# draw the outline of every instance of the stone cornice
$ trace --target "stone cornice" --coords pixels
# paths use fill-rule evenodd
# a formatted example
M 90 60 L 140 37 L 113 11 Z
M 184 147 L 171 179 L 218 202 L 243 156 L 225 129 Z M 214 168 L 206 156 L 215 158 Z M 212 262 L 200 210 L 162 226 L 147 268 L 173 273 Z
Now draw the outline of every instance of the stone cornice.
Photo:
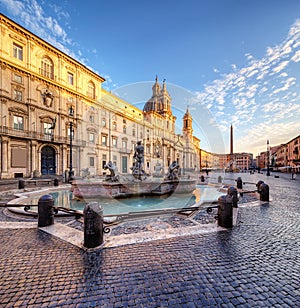
M 97 79 L 100 79 L 101 83 L 105 81 L 105 78 L 102 77 L 91 70 L 81 63 L 74 59 L 69 56 L 55 47 L 51 45 L 45 41 L 28 30 L 27 30 L 7 17 L 0 13 L 0 23 L 4 24 L 4 25 L 15 32 L 21 36 L 17 36 L 17 40 L 23 40 L 22 36 L 23 37 L 27 38 L 25 39 L 36 43 L 38 45 L 42 47 L 59 58 L 63 58 L 65 61 L 70 63 L 86 73 L 87 74 Z

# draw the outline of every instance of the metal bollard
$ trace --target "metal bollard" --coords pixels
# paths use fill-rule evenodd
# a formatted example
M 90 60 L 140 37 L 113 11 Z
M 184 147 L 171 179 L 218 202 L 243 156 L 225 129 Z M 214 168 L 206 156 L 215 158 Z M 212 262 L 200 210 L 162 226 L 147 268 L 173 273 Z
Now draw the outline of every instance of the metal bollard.
M 83 212 L 84 214 L 84 247 L 89 248 L 94 248 L 101 245 L 103 242 L 103 212 L 101 208 L 97 202 L 91 202 L 87 204 L 86 204 Z
M 205 179 L 203 175 L 199 178 L 201 178 L 201 182 L 205 182 Z
M 236 188 L 232 186 L 228 188 L 227 193 L 228 195 L 232 196 L 232 206 L 236 208 L 238 207 L 238 192 Z
M 260 186 L 260 201 L 269 201 L 269 186 L 267 184 L 263 183 Z
M 261 189 L 261 184 L 265 183 L 263 182 L 265 181 L 259 180 L 256 185 L 257 189 L 257 192 L 260 193 Z
M 54 186 L 59 186 L 59 181 L 56 177 L 53 182 Z
M 236 181 L 237 183 L 237 187 L 238 189 L 242 189 L 243 187 L 243 183 L 241 177 L 238 177 Z
M 222 176 L 218 176 L 218 183 L 222 183 Z
M 223 195 L 218 198 L 218 225 L 221 227 L 228 228 L 232 228 L 233 224 L 233 219 L 232 196 L 228 195 Z
M 53 210 L 54 201 L 53 197 L 50 195 L 49 194 L 41 196 L 38 202 L 38 227 L 44 227 L 55 224 L 54 223 L 54 208 Z

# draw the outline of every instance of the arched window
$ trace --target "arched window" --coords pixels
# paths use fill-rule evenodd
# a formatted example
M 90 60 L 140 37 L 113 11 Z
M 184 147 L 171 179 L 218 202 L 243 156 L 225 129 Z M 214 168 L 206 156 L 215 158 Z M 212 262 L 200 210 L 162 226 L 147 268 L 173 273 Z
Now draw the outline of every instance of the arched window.
M 90 81 L 88 84 L 88 89 L 87 96 L 93 99 L 95 99 L 95 87 L 94 83 Z
M 51 59 L 45 56 L 45 57 L 42 58 L 40 71 L 41 75 L 42 75 L 48 78 L 53 79 L 54 79 L 54 68 L 53 63 Z

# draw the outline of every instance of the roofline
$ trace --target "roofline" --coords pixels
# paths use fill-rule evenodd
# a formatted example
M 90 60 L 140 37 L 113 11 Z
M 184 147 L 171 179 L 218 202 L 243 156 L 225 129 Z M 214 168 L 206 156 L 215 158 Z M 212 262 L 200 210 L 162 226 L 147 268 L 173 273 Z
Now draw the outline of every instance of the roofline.
M 79 65 L 83 67 L 91 73 L 101 79 L 103 83 L 105 80 L 105 78 L 99 75 L 77 60 L 68 55 L 67 54 L 51 44 L 40 37 L 27 29 L 21 25 L 16 22 L 5 15 L 1 13 L 0 14 L 0 19 L 7 20 L 15 25 L 19 27 L 25 32 L 37 38 L 43 42 L 45 44 L 49 46 L 58 52 L 63 54 L 64 55 L 68 58 L 71 59 Z

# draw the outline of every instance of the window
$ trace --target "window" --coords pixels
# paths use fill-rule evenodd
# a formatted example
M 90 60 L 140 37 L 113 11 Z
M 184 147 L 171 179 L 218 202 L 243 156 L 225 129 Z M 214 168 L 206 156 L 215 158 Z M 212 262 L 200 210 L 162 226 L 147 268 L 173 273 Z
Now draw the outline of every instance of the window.
M 104 118 L 102 118 L 102 126 L 105 127 L 106 127 L 106 119 Z
M 68 132 L 67 130 L 68 134 L 69 139 L 71 135 L 71 130 L 69 126 L 68 128 Z M 72 139 L 74 139 L 74 128 L 72 128 Z
M 117 138 L 113 138 L 112 140 L 112 144 L 114 148 L 117 148 Z
M 13 80 L 19 83 L 22 83 L 22 76 L 15 74 L 14 73 Z
M 115 132 L 117 129 L 117 124 L 118 123 L 114 122 L 112 124 L 112 128 Z
M 123 128 L 123 133 L 126 134 L 127 128 L 126 130 L 126 125 L 124 125 Z
M 107 156 L 108 155 L 104 154 L 102 156 L 102 168 L 103 170 L 105 165 L 106 165 Z
M 45 135 L 50 135 L 52 134 L 52 130 L 49 128 L 53 126 L 52 125 L 51 123 L 43 123 L 43 130 Z
M 90 157 L 89 159 L 90 163 L 89 162 L 90 167 L 94 167 L 95 165 L 95 161 L 94 157 Z
M 88 89 L 87 96 L 91 98 L 95 99 L 95 87 L 93 83 L 91 82 L 89 82 L 88 85 Z
M 90 115 L 89 119 L 91 123 L 94 123 L 94 116 L 92 115 Z
M 125 150 L 127 149 L 127 141 L 126 140 L 122 140 L 122 149 Z
M 54 79 L 53 69 L 53 65 L 52 61 L 48 57 L 44 57 L 41 62 L 41 75 L 45 76 L 46 77 L 52 79 Z
M 132 131 L 132 136 L 135 136 L 136 134 L 134 127 Z
M 18 101 L 22 101 L 23 95 L 22 91 L 18 90 L 15 89 L 14 92 L 14 99 Z
M 102 146 L 107 146 L 107 136 L 106 135 L 102 135 Z
M 72 73 L 68 72 L 68 83 L 71 85 L 75 84 L 74 83 L 74 75 Z
M 14 129 L 21 130 L 25 129 L 24 128 L 24 121 L 23 117 L 19 116 L 14 116 L 13 119 L 13 125 Z
M 117 165 L 117 156 L 115 155 L 113 155 L 113 163 L 116 167 Z
M 13 46 L 13 54 L 14 58 L 15 58 L 19 60 L 23 61 L 23 47 L 14 43 Z
M 91 143 L 95 143 L 95 134 L 90 132 L 89 135 L 89 142 Z

